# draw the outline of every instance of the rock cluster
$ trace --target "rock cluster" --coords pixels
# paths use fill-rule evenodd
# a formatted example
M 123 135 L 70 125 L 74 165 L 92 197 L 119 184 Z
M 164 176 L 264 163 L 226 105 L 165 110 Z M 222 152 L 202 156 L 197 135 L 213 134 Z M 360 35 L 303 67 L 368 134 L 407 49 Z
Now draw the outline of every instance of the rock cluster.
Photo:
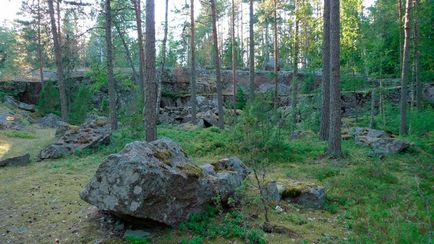
M 116 154 L 110 155 L 99 167 L 95 175 L 87 186 L 82 191 L 80 195 L 82 199 L 102 210 L 108 211 L 122 218 L 138 220 L 145 222 L 156 222 L 172 226 L 176 225 L 188 219 L 190 214 L 202 210 L 218 196 L 223 201 L 235 192 L 235 188 L 239 186 L 248 173 L 247 169 L 238 158 L 224 159 L 212 164 L 208 164 L 201 167 L 194 165 L 178 144 L 168 138 L 164 138 L 153 142 L 137 141 L 126 145 L 123 150 Z
M 214 98 L 210 100 L 203 96 L 198 96 L 196 100 L 197 100 L 198 112 L 196 116 L 197 118 L 197 126 L 205 128 L 218 125 L 218 120 L 217 103 Z M 161 123 L 168 123 L 177 124 L 190 123 L 192 120 L 191 111 L 191 107 L 189 104 L 185 106 L 175 107 L 165 107 L 160 110 L 159 121 Z
M 373 149 L 375 153 L 382 154 L 387 154 L 403 152 L 410 147 L 410 144 L 407 142 L 396 138 L 384 131 L 367 128 L 361 128 L 357 127 L 352 129 L 351 133 L 354 139 L 357 144 L 362 144 L 370 146 Z
M 291 202 L 301 205 L 302 207 L 319 209 L 324 207 L 326 195 L 325 188 L 312 183 L 304 182 L 300 182 L 288 179 L 280 179 L 280 180 L 267 183 L 265 187 L 264 198 L 269 201 L 273 201 L 288 200 Z
M 53 159 L 60 158 L 66 155 L 73 153 L 78 150 L 81 150 L 90 148 L 94 148 L 102 144 L 107 144 L 110 142 L 111 130 L 107 118 L 103 117 L 98 117 L 98 118 L 91 120 L 86 121 L 81 127 L 73 127 L 67 130 L 64 135 L 60 137 L 56 143 L 50 145 L 44 149 L 39 153 L 39 160 L 49 159 Z

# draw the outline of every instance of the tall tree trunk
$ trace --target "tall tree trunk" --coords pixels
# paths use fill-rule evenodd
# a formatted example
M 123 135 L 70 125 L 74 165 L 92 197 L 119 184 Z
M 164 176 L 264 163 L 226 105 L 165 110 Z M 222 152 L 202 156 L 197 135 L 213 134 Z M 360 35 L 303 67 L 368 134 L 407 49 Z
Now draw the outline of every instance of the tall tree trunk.
M 160 65 L 161 71 L 160 69 L 160 74 L 157 85 L 157 93 L 156 108 L 156 112 L 157 118 L 158 118 L 160 106 L 162 87 L 162 82 L 165 72 L 167 46 L 168 26 L 168 8 L 169 0 L 166 0 L 165 5 L 165 15 L 164 34 L 162 46 L 162 59 Z
M 398 15 L 399 33 L 399 45 L 400 57 L 399 55 L 400 61 L 400 69 L 402 69 L 403 61 L 403 37 L 404 33 L 403 32 L 403 25 L 402 18 L 403 20 L 402 13 L 402 0 L 397 0 Z
M 416 89 L 416 106 L 418 111 L 422 111 L 422 85 L 420 81 L 419 74 L 419 58 L 420 54 L 419 49 L 419 27 L 418 22 L 419 12 L 418 14 L 419 6 L 419 0 L 415 0 L 414 3 L 414 17 L 413 15 L 414 21 L 414 61 L 413 59 L 414 65 L 414 75 L 413 77 L 415 81 Z
M 249 55 L 250 60 L 249 79 L 249 95 L 250 101 L 253 101 L 255 96 L 255 53 L 254 46 L 255 48 L 254 31 L 254 7 L 253 0 L 250 0 L 249 9 L 249 16 L 250 14 L 249 23 L 249 35 L 250 41 L 249 46 L 250 44 L 249 50 L 250 54 Z
M 62 118 L 66 123 L 68 120 L 68 109 L 66 91 L 64 83 L 63 70 L 61 48 L 59 41 L 59 35 L 58 30 L 56 26 L 56 21 L 54 11 L 53 0 L 48 0 L 48 4 L 50 17 L 52 36 L 53 34 L 53 40 L 55 52 L 55 59 L 57 71 L 57 80 L 60 98 L 61 110 Z
M 240 17 L 239 21 L 240 29 L 240 39 L 239 37 L 240 42 L 240 46 L 241 60 L 242 68 L 246 67 L 245 66 L 244 61 L 244 34 L 243 17 L 244 13 L 243 12 L 243 1 L 241 0 L 240 3 Z
M 196 67 L 195 46 L 195 26 L 194 5 L 194 0 L 190 0 L 191 14 L 190 12 L 191 22 L 191 36 L 190 41 L 191 57 L 191 94 L 192 116 L 192 120 L 193 124 L 196 124 L 197 120 L 197 108 L 196 87 Z
M 279 76 L 278 71 L 279 73 L 278 60 L 278 46 L 277 19 L 277 0 L 274 0 L 274 79 L 275 87 L 274 106 L 277 108 L 279 101 L 279 93 L 278 86 Z
M 117 123 L 116 100 L 116 93 L 114 81 L 113 68 L 113 55 L 112 32 L 112 25 L 111 6 L 110 0 L 106 0 L 105 5 L 105 21 L 106 27 L 105 25 L 106 49 L 107 58 L 106 56 L 107 68 L 108 87 L 109 107 L 109 113 L 111 129 L 116 131 L 117 127 Z
M 329 136 L 330 108 L 330 0 L 324 0 L 323 25 L 323 31 L 322 60 L 323 64 L 322 73 L 322 91 L 321 108 L 320 131 L 320 139 L 327 140 Z
M 157 130 L 156 125 L 157 119 L 155 107 L 156 105 L 156 75 L 155 58 L 156 54 L 155 41 L 155 9 L 154 0 L 146 0 L 146 53 L 145 68 L 146 94 L 145 99 L 144 114 L 146 141 L 153 141 L 157 139 Z
M 401 85 L 400 116 L 400 135 L 407 135 L 408 131 L 407 124 L 407 86 L 409 82 L 410 64 L 410 18 L 411 4 L 411 0 L 407 0 L 406 2 L 404 22 L 404 36 L 403 57 L 401 73 Z
M 297 78 L 298 72 L 298 66 L 299 46 L 299 19 L 296 13 L 294 40 L 294 46 L 293 67 L 292 88 L 292 108 L 293 112 L 292 117 L 292 125 L 291 127 L 295 129 L 297 121 L 297 106 L 298 100 L 297 102 L 298 90 L 298 82 Z M 298 7 L 297 5 L 296 8 Z
M 137 72 L 133 62 L 130 50 L 124 36 L 124 34 L 117 23 L 115 22 L 114 21 L 114 25 L 118 33 L 120 39 L 125 50 L 125 55 L 127 59 L 127 61 L 130 66 L 132 70 L 135 81 L 137 85 L 140 85 L 140 82 L 142 82 L 140 79 L 139 75 Z
M 270 56 L 270 48 L 269 31 L 269 26 L 268 19 L 266 19 L 265 22 L 265 49 L 264 47 L 265 52 L 264 63 L 265 61 L 264 69 L 268 64 L 269 66 Z
M 341 144 L 341 113 L 340 80 L 340 0 L 330 0 L 330 11 L 330 110 L 329 145 L 328 152 L 329 156 L 336 157 L 342 157 Z
M 231 35 L 232 41 L 232 72 L 233 92 L 233 105 L 235 110 L 236 108 L 236 99 L 237 87 L 237 83 L 236 62 L 237 62 L 236 57 L 236 49 L 235 30 L 236 32 L 235 25 L 235 2 L 236 1 L 232 0 L 232 31 Z
M 42 52 L 42 48 L 41 31 L 41 20 L 42 16 L 41 15 L 41 11 L 40 0 L 38 0 L 37 5 L 38 3 L 37 16 L 37 24 L 38 28 L 37 32 L 38 44 L 38 50 L 39 68 L 39 72 L 41 85 L 43 88 L 44 84 L 44 75 L 43 70 L 44 64 Z
M 58 34 L 59 42 L 60 47 L 62 47 L 62 43 L 61 26 L 61 15 L 60 4 L 61 0 L 57 0 L 56 2 L 57 14 L 57 30 Z
M 140 83 L 140 92 L 141 96 L 144 96 L 144 86 L 145 80 L 144 73 L 145 61 L 145 57 L 143 39 L 142 27 L 141 8 L 141 0 L 131 0 L 134 8 L 135 13 L 137 30 L 139 53 L 139 64 L 140 62 L 139 70 L 139 74 L 141 82 Z
M 224 129 L 224 120 L 223 99 L 222 88 L 221 75 L 219 55 L 219 49 L 217 31 L 217 17 L 215 0 L 210 0 L 211 5 L 212 21 L 213 34 L 214 50 L 214 59 L 216 71 L 216 81 L 217 91 L 218 113 L 218 125 L 220 129 Z

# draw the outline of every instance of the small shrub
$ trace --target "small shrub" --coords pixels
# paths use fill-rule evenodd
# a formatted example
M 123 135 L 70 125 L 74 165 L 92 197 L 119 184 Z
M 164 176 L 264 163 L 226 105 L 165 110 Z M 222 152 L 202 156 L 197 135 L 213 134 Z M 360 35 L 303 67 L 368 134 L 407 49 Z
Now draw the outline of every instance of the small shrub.
M 38 112 L 44 115 L 49 113 L 53 113 L 59 115 L 60 113 L 60 107 L 59 92 L 56 86 L 55 81 L 46 81 L 40 94 L 39 99 L 39 100 L 36 107 L 37 107 Z

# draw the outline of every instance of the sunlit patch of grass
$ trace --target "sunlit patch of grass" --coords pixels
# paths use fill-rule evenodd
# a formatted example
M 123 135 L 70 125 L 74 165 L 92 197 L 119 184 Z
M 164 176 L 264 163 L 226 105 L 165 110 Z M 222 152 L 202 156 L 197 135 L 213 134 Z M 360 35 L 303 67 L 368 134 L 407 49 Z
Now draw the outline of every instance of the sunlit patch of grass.
M 3 158 L 17 156 L 27 153 L 30 153 L 32 159 L 36 159 L 37 156 L 40 151 L 54 141 L 55 133 L 55 129 L 32 129 L 31 132 L 28 132 L 21 134 L 23 132 L 18 132 L 18 133 L 10 131 L 3 131 L 0 135 L 0 147 L 2 144 L 4 148 L 8 147 L 9 149 L 7 151 L 3 150 L 5 152 L 2 154 L 0 151 L 0 158 L 3 156 Z M 21 135 L 17 137 L 6 137 L 3 133 L 10 135 Z M 7 134 L 11 132 L 13 134 Z M 27 135 L 26 133 L 31 133 Z

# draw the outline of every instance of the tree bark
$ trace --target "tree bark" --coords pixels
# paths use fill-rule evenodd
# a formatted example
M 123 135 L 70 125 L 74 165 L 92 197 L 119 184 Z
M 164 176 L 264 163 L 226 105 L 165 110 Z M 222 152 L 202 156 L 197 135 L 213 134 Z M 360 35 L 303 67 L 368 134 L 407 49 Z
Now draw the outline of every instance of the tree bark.
M 136 20 L 138 41 L 139 53 L 139 64 L 140 62 L 139 70 L 139 74 L 141 82 L 140 83 L 140 92 L 141 96 L 144 96 L 144 85 L 145 81 L 144 78 L 145 57 L 143 39 L 142 27 L 141 8 L 141 0 L 131 0 L 134 8 Z
M 414 21 L 413 19 L 414 25 L 414 61 L 413 59 L 414 65 L 414 75 L 413 77 L 415 82 L 416 88 L 416 106 L 418 111 L 422 111 L 422 85 L 419 78 L 419 58 L 420 54 L 419 49 L 419 30 L 418 19 L 419 13 L 418 15 L 419 5 L 419 0 L 415 0 L 414 3 L 414 17 L 413 15 Z
M 274 106 L 277 108 L 279 101 L 279 93 L 278 86 L 279 76 L 278 71 L 279 73 L 278 64 L 278 42 L 277 23 L 277 0 L 274 0 L 274 72 L 275 92 L 275 97 Z
M 146 91 L 144 111 L 145 119 L 144 117 L 145 133 L 146 141 L 153 141 L 157 139 L 156 121 L 157 119 L 155 107 L 156 105 L 156 75 L 155 58 L 156 54 L 155 41 L 155 9 L 154 0 L 146 0 L 146 49 L 145 71 Z
M 249 13 L 250 17 L 249 22 L 249 35 L 250 41 L 249 46 L 250 44 L 249 50 L 250 54 L 249 55 L 250 60 L 249 79 L 249 95 L 250 101 L 253 101 L 255 96 L 255 54 L 254 49 L 255 45 L 254 34 L 254 7 L 253 0 L 250 0 L 249 8 Z
M 116 93 L 114 81 L 113 68 L 113 55 L 112 32 L 112 26 L 111 5 L 110 7 L 111 2 L 110 0 L 106 0 L 105 5 L 105 20 L 106 27 L 105 25 L 106 48 L 106 52 L 107 58 L 106 56 L 107 68 L 108 87 L 109 107 L 109 114 L 111 129 L 116 131 L 117 127 L 117 123 L 116 102 Z
M 191 11 L 190 15 L 191 19 L 191 36 L 190 40 L 191 58 L 191 95 L 192 115 L 192 119 L 193 125 L 197 123 L 197 107 L 196 80 L 196 67 L 195 46 L 195 26 L 194 5 L 194 0 L 190 0 L 191 6 Z
M 293 109 L 292 118 L 292 125 L 291 127 L 295 129 L 297 121 L 297 107 L 298 99 L 297 101 L 298 91 L 298 82 L 297 78 L 298 72 L 298 67 L 299 45 L 299 20 L 296 13 L 294 40 L 294 46 L 293 67 L 292 88 L 292 111 Z M 296 10 L 297 8 L 299 6 L 296 6 Z M 297 0 L 296 3 L 297 5 Z
M 402 12 L 402 0 L 397 0 L 398 15 L 399 33 L 399 55 L 400 61 L 399 59 L 400 65 L 400 69 L 402 69 L 403 61 L 403 35 L 404 35 L 403 31 Z
M 61 51 L 61 47 L 59 41 L 60 40 L 58 30 L 56 26 L 56 21 L 55 17 L 54 10 L 53 0 L 48 0 L 48 4 L 50 17 L 52 36 L 53 34 L 53 40 L 55 52 L 55 59 L 57 71 L 56 76 L 57 74 L 57 79 L 60 98 L 61 110 L 62 120 L 66 122 L 68 121 L 68 109 L 65 85 L 64 86 L 63 68 Z
M 323 25 L 323 31 L 322 60 L 323 64 L 322 73 L 322 91 L 321 108 L 320 131 L 320 139 L 327 140 L 329 136 L 330 108 L 330 46 L 330 0 L 324 0 Z
M 215 0 L 210 0 L 211 5 L 212 21 L 213 34 L 214 50 L 214 59 L 216 71 L 216 81 L 217 91 L 218 113 L 218 125 L 220 129 L 224 129 L 224 120 L 223 99 L 222 88 L 221 77 L 220 62 L 219 53 L 219 49 L 217 31 L 217 17 Z
M 401 73 L 401 85 L 400 114 L 400 135 L 407 135 L 408 131 L 407 124 L 407 86 L 409 82 L 410 64 L 410 18 L 411 4 L 411 0 L 407 0 L 406 2 L 404 22 L 404 36 L 403 57 Z
M 340 0 L 331 0 L 330 3 L 330 63 L 330 114 L 329 137 L 329 142 L 328 155 L 332 157 L 342 157 L 341 144 L 341 112 L 340 79 Z
M 38 28 L 37 33 L 38 37 L 38 49 L 39 67 L 39 72 L 41 85 L 43 88 L 44 84 L 44 75 L 43 71 L 44 65 L 42 51 L 41 31 L 41 20 L 42 16 L 41 15 L 41 11 L 40 0 L 38 0 L 37 5 L 37 17 L 38 15 L 37 24 Z
M 160 74 L 157 85 L 157 93 L 156 108 L 156 112 L 157 118 L 158 118 L 160 106 L 162 85 L 162 80 L 165 73 L 167 43 L 168 29 L 168 8 L 169 0 L 166 0 L 165 5 L 165 18 L 164 31 L 164 35 L 162 45 L 162 59 L 160 65 L 161 71 L 160 69 Z
M 237 83 L 236 62 L 237 62 L 236 57 L 236 49 L 235 30 L 236 32 L 235 25 L 235 2 L 236 1 L 232 0 L 232 31 L 231 35 L 232 41 L 232 72 L 233 92 L 233 106 L 235 110 L 236 108 L 236 101 L 237 87 Z

